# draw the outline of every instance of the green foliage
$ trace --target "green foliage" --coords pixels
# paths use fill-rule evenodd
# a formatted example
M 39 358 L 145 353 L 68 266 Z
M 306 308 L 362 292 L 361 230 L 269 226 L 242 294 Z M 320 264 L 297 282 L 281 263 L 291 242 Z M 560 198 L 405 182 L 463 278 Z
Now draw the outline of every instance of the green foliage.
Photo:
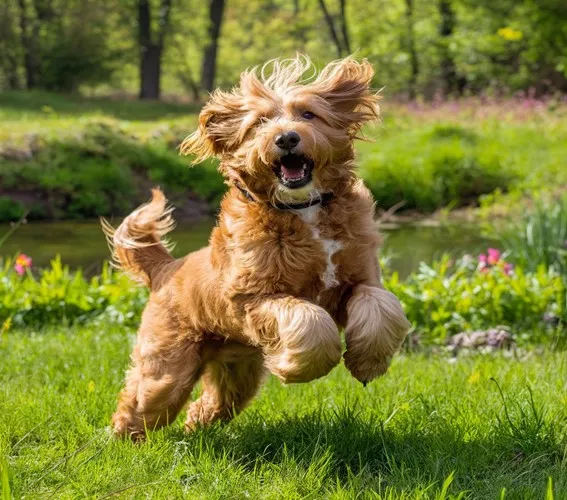
M 133 285 L 127 277 L 120 273 L 114 273 L 108 266 L 104 267 L 101 275 L 86 280 L 81 271 L 72 272 L 57 259 L 53 261 L 50 267 L 39 271 L 39 276 L 35 276 L 28 271 L 24 276 L 19 276 L 13 269 L 13 262 L 8 258 L 0 269 L 0 324 L 7 320 L 16 325 L 34 325 L 70 323 L 75 324 L 93 320 L 132 325 L 136 324 L 147 297 L 146 290 Z
M 189 160 L 178 155 L 176 149 L 185 136 L 195 129 L 196 119 L 192 107 L 155 103 L 116 102 L 111 100 L 70 98 L 37 92 L 28 94 L 13 92 L 3 95 L 3 105 L 0 109 L 0 141 L 9 153 L 0 158 L 0 183 L 16 203 L 23 203 L 33 218 L 77 218 L 111 214 L 122 215 L 147 198 L 149 186 L 160 184 L 174 202 L 185 203 L 187 191 L 197 194 L 214 209 L 225 188 L 212 161 L 188 169 Z M 386 105 L 381 128 L 368 128 L 367 134 L 374 142 L 358 142 L 360 172 L 383 210 L 405 200 L 404 210 L 412 209 L 430 213 L 445 206 L 473 205 L 484 198 L 484 205 L 492 205 L 504 196 L 492 193 L 500 192 L 516 201 L 535 189 L 552 189 L 567 183 L 565 107 L 524 110 L 520 101 L 508 101 L 485 105 L 475 99 L 432 107 Z M 14 220 L 19 212 L 13 204 L 0 203 L 0 220 Z
M 148 198 L 150 187 L 156 185 L 162 186 L 172 200 L 177 200 L 188 191 L 195 193 L 214 206 L 224 191 L 224 186 L 213 162 L 206 162 L 189 169 L 188 160 L 176 154 L 175 149 L 155 140 L 143 139 L 128 133 L 117 122 L 101 121 L 86 122 L 82 130 L 68 137 L 47 139 L 32 157 L 24 161 L 0 159 L 0 182 L 4 188 L 26 192 L 34 192 L 37 198 L 46 200 L 43 213 L 35 211 L 36 216 L 47 215 L 58 218 L 83 218 L 125 213 Z M 20 213 L 14 203 L 0 202 L 0 220 L 15 220 Z
M 366 153 L 361 156 L 360 171 L 381 207 L 389 207 L 404 199 L 404 209 L 416 209 L 422 212 L 430 212 L 452 203 L 459 205 L 474 203 L 478 197 L 499 188 L 505 190 L 514 177 L 511 170 L 503 165 L 502 154 L 491 139 L 463 126 L 441 123 L 436 125 L 409 129 L 402 127 L 388 131 L 371 146 L 361 146 Z
M 411 110 L 406 115 L 402 109 L 384 110 L 385 120 L 381 129 L 371 130 L 369 134 L 377 138 L 375 142 L 358 144 L 360 172 L 381 208 L 388 208 L 401 201 L 405 201 L 404 210 L 415 209 L 421 212 L 431 212 L 448 205 L 455 206 L 474 205 L 484 198 L 486 207 L 492 205 L 502 196 L 494 197 L 490 193 L 517 192 L 516 201 L 535 189 L 550 190 L 567 183 L 567 169 L 565 164 L 567 137 L 567 128 L 558 120 L 561 114 L 547 113 L 536 117 L 531 114 L 533 123 L 520 117 L 516 119 L 510 116 L 514 109 L 501 109 L 501 116 L 470 117 L 471 110 L 463 103 L 455 103 L 441 109 Z M 543 135 L 542 128 L 548 132 Z
M 510 257 L 525 269 L 534 270 L 541 265 L 553 269 L 567 277 L 567 195 L 561 198 L 548 200 L 536 200 L 534 206 L 517 219 L 507 223 L 505 227 L 499 231 L 499 235 L 506 248 L 510 250 Z
M 18 219 L 25 213 L 25 209 L 20 202 L 17 201 L 5 196 L 0 196 L 0 221 L 13 221 Z
M 454 262 L 447 256 L 429 266 L 423 262 L 419 270 L 401 283 L 395 274 L 386 280 L 387 288 L 400 298 L 409 319 L 425 342 L 442 343 L 451 335 L 464 331 L 481 330 L 501 325 L 509 327 L 518 334 L 521 341 L 544 342 L 555 338 L 558 334 L 564 336 L 564 327 L 559 330 L 552 326 L 546 325 L 544 315 L 549 314 L 559 317 L 564 314 L 566 283 L 552 270 L 548 270 L 542 265 L 533 272 L 525 272 L 519 267 L 507 272 L 503 263 L 481 271 L 476 260 L 469 256 Z
M 478 93 L 487 91 L 511 92 L 535 87 L 538 92 L 565 91 L 567 84 L 567 61 L 565 51 L 567 8 L 563 0 L 522 0 L 442 2 L 391 0 L 347 0 L 345 26 L 352 50 L 359 56 L 368 58 L 376 67 L 375 87 L 385 86 L 389 94 L 408 93 L 411 88 L 430 98 L 447 86 L 443 74 L 447 66 L 452 69 L 459 91 Z M 135 2 L 93 3 L 85 0 L 34 2 L 6 0 L 0 8 L 0 87 L 23 88 L 27 53 L 31 53 L 37 81 L 34 87 L 58 90 L 123 90 L 134 92 L 138 89 L 139 59 L 137 12 Z M 233 86 L 243 68 L 261 64 L 270 58 L 294 55 L 297 51 L 308 53 L 321 65 L 338 55 L 319 2 L 244 0 L 235 0 L 226 6 L 218 49 L 217 82 L 224 87 Z M 199 94 L 204 50 L 208 43 L 209 3 L 182 0 L 173 4 L 163 54 L 162 86 L 167 93 Z M 325 0 L 338 31 L 340 1 Z M 450 7 L 451 29 L 445 33 L 441 24 L 448 17 L 441 12 L 442 3 Z M 418 71 L 413 83 L 411 32 Z M 155 22 L 160 1 L 149 1 Z M 22 33 L 22 24 L 27 24 L 26 33 Z
M 453 263 L 446 257 L 430 266 L 422 264 L 419 272 L 413 274 L 402 283 L 395 274 L 386 279 L 385 286 L 400 298 L 408 316 L 423 344 L 443 343 L 449 335 L 468 330 L 483 329 L 504 325 L 521 334 L 520 341 L 528 343 L 547 343 L 564 334 L 563 324 L 558 327 L 547 325 L 543 317 L 546 313 L 558 317 L 564 315 L 566 287 L 560 276 L 541 267 L 534 272 L 524 272 L 518 267 L 508 276 L 501 264 L 482 273 L 470 258 Z M 46 324 L 66 322 L 70 324 L 83 323 L 93 320 L 99 322 L 110 321 L 121 324 L 136 325 L 147 297 L 146 290 L 136 286 L 124 275 L 111 272 L 106 266 L 101 275 L 88 280 L 80 271 L 72 272 L 57 259 L 47 268 L 39 271 L 37 277 L 30 273 L 20 276 L 13 270 L 13 261 L 7 260 L 0 271 L 0 324 L 8 318 L 17 325 L 38 326 Z

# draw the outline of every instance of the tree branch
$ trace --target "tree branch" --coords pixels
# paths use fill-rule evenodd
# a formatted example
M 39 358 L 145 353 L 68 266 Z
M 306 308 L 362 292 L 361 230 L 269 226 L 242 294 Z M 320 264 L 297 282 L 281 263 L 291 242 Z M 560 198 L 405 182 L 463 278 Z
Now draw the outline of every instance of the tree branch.
M 324 0 L 319 0 L 319 4 L 322 10 L 330 32 L 331 36 L 336 47 L 337 52 L 339 59 L 343 54 L 343 49 L 341 41 L 338 36 L 334 23 L 333 19 L 328 10 L 325 4 Z
M 340 0 L 341 25 L 344 47 L 346 50 L 347 54 L 351 54 L 351 49 L 348 31 L 346 13 L 346 0 Z

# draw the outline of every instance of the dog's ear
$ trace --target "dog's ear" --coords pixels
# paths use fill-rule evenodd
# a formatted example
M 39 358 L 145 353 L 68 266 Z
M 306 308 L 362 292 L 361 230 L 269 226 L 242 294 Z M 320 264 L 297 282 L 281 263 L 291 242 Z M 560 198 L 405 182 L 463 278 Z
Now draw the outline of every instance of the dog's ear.
M 180 147 L 182 154 L 194 154 L 199 162 L 213 156 L 219 156 L 237 147 L 239 142 L 241 125 L 245 113 L 242 95 L 236 90 L 229 92 L 216 90 L 211 95 L 209 100 L 200 113 L 198 129 L 184 140 Z
M 325 67 L 314 82 L 314 91 L 332 105 L 333 117 L 338 126 L 349 129 L 354 135 L 366 123 L 379 118 L 379 109 L 378 102 L 380 98 L 371 88 L 371 84 L 374 73 L 372 66 L 367 60 L 357 61 L 350 57 L 332 62 Z

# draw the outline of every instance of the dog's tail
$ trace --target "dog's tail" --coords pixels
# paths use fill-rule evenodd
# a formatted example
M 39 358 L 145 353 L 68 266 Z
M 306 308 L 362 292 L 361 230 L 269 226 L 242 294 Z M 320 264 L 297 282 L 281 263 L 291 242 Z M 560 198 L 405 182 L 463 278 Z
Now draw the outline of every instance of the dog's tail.
M 114 265 L 127 273 L 134 279 L 150 287 L 154 278 L 165 266 L 175 260 L 170 253 L 171 245 L 162 238 L 174 228 L 175 223 L 171 215 L 173 208 L 167 206 L 167 201 L 161 190 L 156 188 L 152 190 L 152 198 L 150 202 L 141 206 L 128 216 L 116 230 L 105 219 L 101 218 L 102 229 L 105 234 L 112 252 L 112 260 Z

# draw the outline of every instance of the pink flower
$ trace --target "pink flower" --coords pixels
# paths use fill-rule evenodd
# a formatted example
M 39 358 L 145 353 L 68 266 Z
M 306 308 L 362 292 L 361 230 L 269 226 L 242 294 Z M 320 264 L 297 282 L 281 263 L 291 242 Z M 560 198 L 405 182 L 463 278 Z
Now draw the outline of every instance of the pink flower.
M 489 248 L 487 251 L 488 255 L 487 261 L 490 266 L 497 264 L 500 259 L 502 253 L 498 250 L 493 248 Z
M 506 263 L 505 263 L 503 267 L 503 272 L 508 276 L 510 276 L 512 274 L 514 266 L 512 265 L 514 264 Z
M 32 258 L 22 253 L 17 256 L 17 257 L 15 261 L 15 265 L 14 266 L 15 270 L 20 276 L 24 274 L 27 268 L 31 268 L 32 264 Z

